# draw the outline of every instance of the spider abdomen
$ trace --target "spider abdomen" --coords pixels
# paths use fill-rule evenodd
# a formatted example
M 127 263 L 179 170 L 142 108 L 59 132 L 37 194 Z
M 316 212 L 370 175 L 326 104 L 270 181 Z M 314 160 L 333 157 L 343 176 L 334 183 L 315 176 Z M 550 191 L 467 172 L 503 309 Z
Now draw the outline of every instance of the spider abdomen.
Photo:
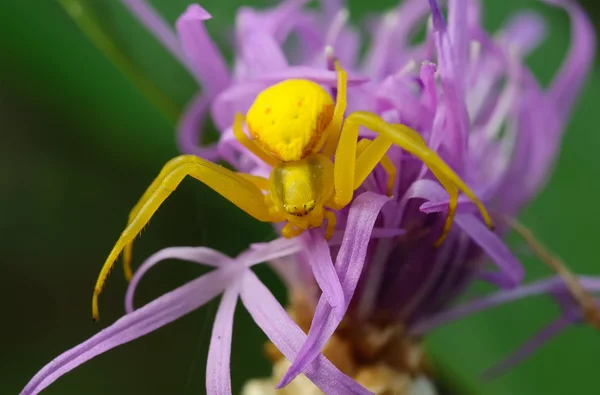
M 327 91 L 317 84 L 307 80 L 294 79 L 281 82 L 266 89 L 259 94 L 247 114 L 247 123 L 249 131 L 252 137 L 262 149 L 276 158 L 284 162 L 300 160 L 320 150 L 325 140 L 325 131 L 332 118 L 334 107 L 333 100 Z

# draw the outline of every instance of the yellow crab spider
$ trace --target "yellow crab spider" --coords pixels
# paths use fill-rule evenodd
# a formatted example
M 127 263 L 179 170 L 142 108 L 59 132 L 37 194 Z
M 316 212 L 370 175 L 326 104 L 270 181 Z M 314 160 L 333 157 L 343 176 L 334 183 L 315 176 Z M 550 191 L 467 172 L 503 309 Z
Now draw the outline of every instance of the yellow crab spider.
M 345 118 L 347 75 L 336 60 L 337 84 L 337 95 L 335 103 L 327 91 L 314 82 L 298 79 L 287 80 L 271 86 L 260 93 L 247 113 L 246 124 L 252 139 L 245 134 L 243 128 L 244 116 L 237 113 L 233 128 L 235 136 L 243 146 L 273 168 L 269 179 L 231 171 L 221 166 L 191 155 L 178 156 L 167 163 L 130 213 L 128 224 L 110 253 L 100 273 L 94 290 L 92 305 L 94 321 L 98 319 L 98 297 L 109 273 L 122 250 L 126 277 L 131 278 L 130 262 L 133 241 L 161 205 L 187 175 L 207 185 L 257 220 L 274 223 L 287 221 L 282 230 L 283 237 L 293 237 L 312 227 L 318 227 L 327 220 L 326 237 L 331 236 L 335 226 L 335 212 L 349 204 L 355 191 L 380 162 L 388 174 L 388 195 L 397 171 L 385 153 L 394 144 L 422 160 L 450 194 L 448 214 L 438 245 L 442 241 L 451 227 L 460 190 L 476 204 L 489 227 L 493 223 L 484 206 L 454 171 L 433 151 L 429 148 L 417 132 L 402 124 L 389 124 L 373 113 L 355 111 Z M 361 125 L 378 134 L 374 140 L 357 139 Z

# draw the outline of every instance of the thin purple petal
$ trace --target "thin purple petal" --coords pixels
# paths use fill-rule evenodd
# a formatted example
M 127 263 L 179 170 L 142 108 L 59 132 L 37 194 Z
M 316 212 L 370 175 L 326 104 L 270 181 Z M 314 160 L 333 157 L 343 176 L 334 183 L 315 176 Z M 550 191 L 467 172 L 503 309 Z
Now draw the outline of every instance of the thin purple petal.
M 255 243 L 250 245 L 251 251 L 243 254 L 239 258 L 246 267 L 249 267 L 259 263 L 266 262 L 283 257 L 290 256 L 302 251 L 303 246 L 296 238 L 288 239 L 282 237 L 266 243 Z
M 242 75 L 245 80 L 258 74 L 267 74 L 275 71 L 286 70 L 288 63 L 282 49 L 278 44 L 273 36 L 262 30 L 249 32 L 240 38 L 240 54 L 244 72 Z
M 562 316 L 549 324 L 508 357 L 491 368 L 486 371 L 483 375 L 485 379 L 491 379 L 500 375 L 530 356 L 538 349 L 553 338 L 559 334 L 576 321 L 572 317 Z
M 240 41 L 246 36 L 257 31 L 262 31 L 275 38 L 279 44 L 282 44 L 294 26 L 293 25 L 297 18 L 301 14 L 303 6 L 311 0 L 286 0 L 281 2 L 273 8 L 262 11 L 257 11 L 249 7 L 241 7 L 236 18 L 236 34 Z
M 315 279 L 323 293 L 339 320 L 343 319 L 345 308 L 344 292 L 331 257 L 331 252 L 328 243 L 319 228 L 305 232 L 301 237 Z
M 513 16 L 502 29 L 499 39 L 518 47 L 521 54 L 526 54 L 537 47 L 547 35 L 547 28 L 545 20 L 539 14 L 529 11 L 525 11 Z
M 567 290 L 563 278 L 556 276 L 548 279 L 540 280 L 524 286 L 509 290 L 503 290 L 482 298 L 467 302 L 461 305 L 420 321 L 411 327 L 410 333 L 416 335 L 422 335 L 432 330 L 448 323 L 479 312 L 528 297 L 545 295 Z M 589 292 L 600 292 L 600 278 L 583 276 L 578 278 L 583 288 Z
M 446 119 L 446 128 L 434 130 L 431 146 L 437 147 L 442 140 L 447 144 L 450 156 L 449 163 L 460 173 L 464 167 L 467 149 L 469 118 L 465 101 L 460 85 L 457 81 L 459 71 L 456 59 L 456 50 L 452 43 L 440 8 L 436 0 L 430 0 L 435 41 L 438 55 L 438 71 L 440 75 Z
M 204 247 L 170 247 L 159 251 L 150 256 L 136 271 L 129 284 L 127 289 L 125 301 L 125 309 L 128 314 L 135 310 L 133 303 L 136 290 L 143 276 L 154 266 L 164 260 L 169 259 L 175 259 L 193 262 L 218 268 L 230 266 L 234 263 L 233 259 L 224 254 L 212 249 Z
M 227 395 L 232 393 L 231 388 L 230 362 L 232 338 L 234 314 L 241 286 L 241 278 L 237 284 L 227 289 L 223 295 L 214 321 L 207 360 L 206 377 L 206 389 L 208 395 Z
M 345 312 L 352 298 L 362 271 L 373 226 L 382 208 L 390 200 L 385 196 L 379 195 L 369 192 L 365 192 L 354 200 L 350 209 L 343 242 L 336 260 L 336 269 L 345 294 Z M 278 386 L 280 388 L 290 383 L 297 375 L 301 373 L 313 362 L 327 342 L 341 321 L 333 311 L 325 298 L 320 297 L 307 339 L 288 371 L 284 376 Z
M 480 220 L 473 214 L 457 214 L 455 218 L 456 224 L 471 237 L 472 240 L 479 245 L 486 254 L 498 267 L 504 279 L 504 287 L 512 287 L 517 285 L 524 279 L 524 268 L 508 248 L 502 239 L 492 231 Z
M 435 75 L 437 68 L 435 64 L 431 62 L 426 61 L 422 63 L 420 71 L 420 77 L 424 87 L 423 92 L 423 103 L 433 114 L 437 110 L 438 98 L 436 83 L 435 79 Z
M 497 275 L 503 286 L 510 287 L 517 285 L 521 282 L 524 276 L 524 270 L 517 258 L 511 252 L 499 236 L 492 231 L 488 229 L 486 225 L 473 214 L 467 213 L 457 213 L 455 219 L 455 223 L 473 239 L 492 260 L 499 267 L 500 271 Z M 400 211 L 401 215 L 409 199 L 416 198 L 422 198 L 431 201 L 439 201 L 447 198 L 447 194 L 441 186 L 436 182 L 424 179 L 413 183 L 400 202 Z
M 448 0 L 448 34 L 453 47 L 456 64 L 455 75 L 457 87 L 462 95 L 465 89 L 466 75 L 469 45 L 468 6 L 467 0 Z
M 132 313 L 126 315 L 94 336 L 57 357 L 36 374 L 23 390 L 20 395 L 30 395 L 37 394 L 63 375 L 94 357 L 120 345 L 143 336 L 187 314 L 203 305 L 223 291 L 237 274 L 235 270 L 227 268 L 216 270 L 186 284 L 170 292 L 165 294 Z
M 548 93 L 555 104 L 555 108 L 563 124 L 570 113 L 593 64 L 595 56 L 595 32 L 592 24 L 585 12 L 577 2 L 572 0 L 542 0 L 543 2 L 556 5 L 564 8 L 569 15 L 572 28 L 570 50 L 560 70 L 555 77 Z
M 203 88 L 204 93 L 212 98 L 230 84 L 230 79 L 227 66 L 219 50 L 208 34 L 204 25 L 204 21 L 211 18 L 210 14 L 200 6 L 196 4 L 192 4 L 187 9 L 177 20 L 176 25 L 178 35 L 183 51 L 193 68 L 192 73 Z
M 329 70 L 305 66 L 290 66 L 283 69 L 274 71 L 267 73 L 254 76 L 249 79 L 249 81 L 258 81 L 271 84 L 274 83 L 289 79 L 307 79 L 320 84 L 335 87 L 337 84 L 337 72 Z M 349 86 L 354 86 L 362 84 L 369 81 L 369 77 L 355 73 L 349 72 L 347 82 Z
M 400 236 L 405 234 L 407 232 L 403 229 L 397 228 L 373 228 L 371 239 L 381 239 L 392 238 Z M 332 246 L 342 245 L 344 235 L 344 231 L 335 231 L 333 235 L 328 244 Z
M 238 112 L 245 114 L 258 94 L 268 86 L 266 83 L 258 81 L 252 82 L 243 82 L 235 84 L 231 86 L 216 96 L 211 105 L 211 115 L 218 129 L 223 130 L 229 127 L 233 124 L 235 113 Z
M 306 335 L 291 318 L 271 293 L 257 277 L 254 273 L 250 272 L 244 277 L 244 282 L 241 293 L 242 302 L 256 323 L 260 327 L 270 340 L 283 354 L 289 360 L 294 360 L 298 354 L 298 351 L 306 339 Z M 341 372 L 328 360 L 321 354 L 317 354 L 316 359 L 306 367 L 304 374 L 325 393 L 331 395 L 372 394 L 342 372 Z
M 447 198 L 440 201 L 428 201 L 423 203 L 419 208 L 420 211 L 428 214 L 440 212 L 445 212 L 448 208 L 450 200 Z M 456 212 L 459 213 L 472 213 L 477 211 L 476 205 L 467 197 L 463 195 L 460 195 L 458 201 Z
M 195 96 L 188 104 L 178 122 L 177 129 L 177 144 L 179 151 L 185 154 L 192 154 L 211 161 L 215 161 L 219 158 L 219 154 L 215 145 L 204 147 L 200 146 L 202 139 L 203 132 L 205 128 L 204 122 L 210 105 L 210 98 L 202 92 L 198 92 Z
M 428 13 L 428 7 L 426 2 L 422 0 L 407 0 L 401 2 L 400 6 L 384 14 L 377 20 L 372 33 L 372 43 L 369 47 L 369 51 L 365 57 L 365 63 L 363 68 L 366 74 L 378 81 L 387 75 L 395 72 L 411 59 L 410 49 L 410 41 L 412 34 L 425 19 Z

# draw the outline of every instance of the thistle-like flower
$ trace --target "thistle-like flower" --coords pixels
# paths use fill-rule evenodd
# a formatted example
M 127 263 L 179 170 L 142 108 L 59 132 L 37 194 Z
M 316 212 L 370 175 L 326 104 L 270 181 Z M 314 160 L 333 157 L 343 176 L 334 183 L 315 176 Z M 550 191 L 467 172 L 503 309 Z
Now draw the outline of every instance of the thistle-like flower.
M 371 42 L 365 55 L 360 57 L 361 34 L 348 23 L 349 11 L 338 1 L 322 0 L 320 12 L 304 9 L 308 0 L 287 0 L 270 10 L 239 9 L 235 29 L 237 54 L 231 71 L 203 27 L 210 15 L 198 5 L 193 5 L 177 20 L 176 33 L 142 0 L 121 0 L 199 81 L 202 90 L 189 104 L 178 125 L 178 144 L 183 153 L 210 160 L 224 159 L 258 185 L 273 172 L 267 150 L 251 149 L 236 129 L 236 113 L 246 114 L 261 92 L 282 80 L 299 79 L 314 81 L 338 98 L 341 67 L 348 71 L 347 112 L 371 112 L 392 125 L 407 125 L 411 143 L 424 142 L 415 152 L 408 146 L 392 146 L 380 163 L 359 182 L 350 205 L 335 212 L 335 228 L 330 239 L 317 224 L 296 237 L 254 245 L 234 259 L 203 247 L 175 247 L 160 251 L 146 261 L 133 276 L 126 298 L 127 314 L 113 325 L 52 361 L 29 382 L 22 394 L 37 393 L 67 372 L 96 355 L 155 330 L 223 294 L 215 320 L 207 364 L 207 393 L 230 394 L 229 361 L 234 310 L 238 297 L 271 341 L 266 348 L 274 364 L 273 378 L 248 382 L 245 394 L 272 393 L 277 385 L 289 394 L 324 393 L 436 394 L 428 378 L 428 365 L 419 346 L 423 335 L 447 322 L 496 305 L 532 295 L 550 294 L 564 313 L 517 352 L 489 372 L 497 373 L 519 361 L 570 324 L 589 320 L 600 327 L 594 300 L 586 293 L 600 290 L 599 278 L 574 278 L 513 219 L 543 186 L 553 165 L 568 117 L 593 61 L 594 32 L 583 10 L 572 0 L 543 0 L 566 10 L 572 22 L 571 49 L 549 88 L 542 88 L 522 60 L 544 37 L 544 22 L 534 13 L 516 15 L 493 37 L 480 26 L 480 3 L 476 0 L 449 0 L 447 22 L 436 0 L 410 0 L 370 21 Z M 137 309 L 132 308 L 136 285 L 149 268 L 165 258 L 176 258 L 213 266 L 215 270 Z M 523 285 L 524 269 L 501 239 L 510 228 L 515 228 L 544 260 L 559 271 L 559 277 Z M 289 288 L 290 302 L 287 313 L 250 269 L 259 262 L 269 262 Z M 488 281 L 501 289 L 496 294 L 455 306 L 456 299 L 474 281 Z M 201 147 L 199 133 L 209 112 L 222 136 L 215 146 Z M 359 157 L 375 145 L 373 129 L 361 128 L 355 155 Z M 449 166 L 457 177 L 451 178 L 430 160 L 433 155 Z M 496 221 L 495 231 L 486 226 L 486 214 L 475 195 L 484 203 Z M 425 40 L 414 45 L 413 34 L 426 23 Z M 276 228 L 291 237 L 290 229 L 276 223 Z M 292 34 L 298 38 L 292 47 L 285 43 Z M 124 242 L 126 260 L 132 256 Z

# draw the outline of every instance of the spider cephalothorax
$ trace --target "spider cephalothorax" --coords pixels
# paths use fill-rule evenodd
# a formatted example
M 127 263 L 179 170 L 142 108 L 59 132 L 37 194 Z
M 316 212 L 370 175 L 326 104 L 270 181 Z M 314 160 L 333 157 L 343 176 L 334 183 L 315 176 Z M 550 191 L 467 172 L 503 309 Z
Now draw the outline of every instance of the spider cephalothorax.
M 337 93 L 335 102 L 327 91 L 314 82 L 295 79 L 283 81 L 268 88 L 259 94 L 247 114 L 246 121 L 251 138 L 243 131 L 244 115 L 236 115 L 233 128 L 235 136 L 242 145 L 273 168 L 269 179 L 243 173 L 237 173 L 193 155 L 182 155 L 169 161 L 130 213 L 128 224 L 107 259 L 97 281 L 93 296 L 93 318 L 98 318 L 97 300 L 105 281 L 119 254 L 124 251 L 125 272 L 127 277 L 131 277 L 130 261 L 133 241 L 159 207 L 176 188 L 185 176 L 191 176 L 204 183 L 259 221 L 276 223 L 286 221 L 281 233 L 286 237 L 293 237 L 312 227 L 319 227 L 327 220 L 326 236 L 331 237 L 335 226 L 335 211 L 347 206 L 352 199 L 354 192 L 380 162 L 388 174 L 388 195 L 392 188 L 397 170 L 385 154 L 392 145 L 396 145 L 422 160 L 445 188 L 450 196 L 447 219 L 438 243 L 443 240 L 450 228 L 456 208 L 459 190 L 466 194 L 478 207 L 487 224 L 491 227 L 491 220 L 484 206 L 459 177 L 435 152 L 429 149 L 419 133 L 402 124 L 388 124 L 375 114 L 367 112 L 354 112 L 345 117 L 347 76 L 336 60 L 337 80 Z M 379 135 L 373 140 L 357 138 L 361 125 Z

